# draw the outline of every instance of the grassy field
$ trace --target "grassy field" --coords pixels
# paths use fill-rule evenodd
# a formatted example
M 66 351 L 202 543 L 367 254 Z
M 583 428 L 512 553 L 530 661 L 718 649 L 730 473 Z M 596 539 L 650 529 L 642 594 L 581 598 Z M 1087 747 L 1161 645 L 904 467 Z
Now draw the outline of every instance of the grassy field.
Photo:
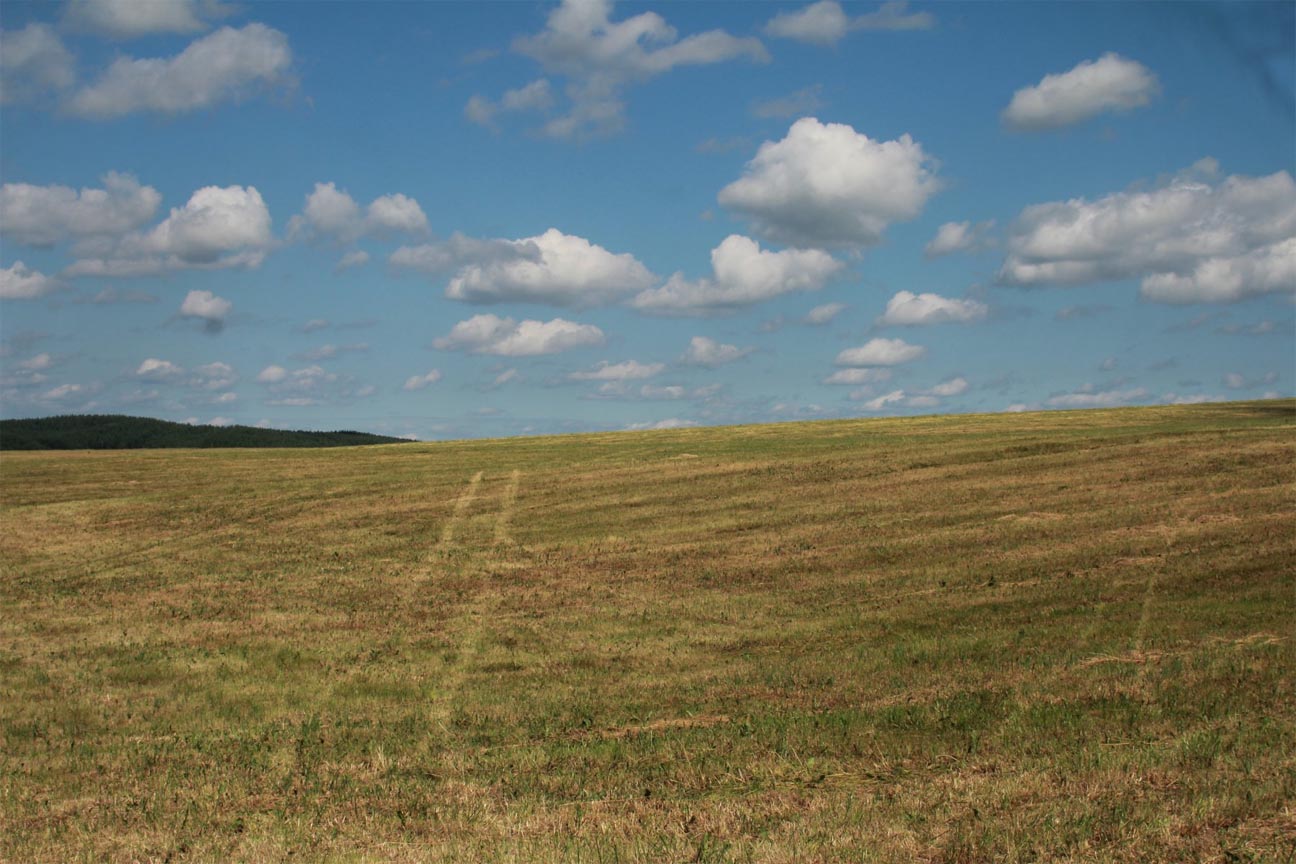
M 0 859 L 8 861 L 758 861 L 763 862 L 1296 861 L 1296 406 L 1291 402 L 816 423 L 321 450 L 5 453 L 0 464 Z

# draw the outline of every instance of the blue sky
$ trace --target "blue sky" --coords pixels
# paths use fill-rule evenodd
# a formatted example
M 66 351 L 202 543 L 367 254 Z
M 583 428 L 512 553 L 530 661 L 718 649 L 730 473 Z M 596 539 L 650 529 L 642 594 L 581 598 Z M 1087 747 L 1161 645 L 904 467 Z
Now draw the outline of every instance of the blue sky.
M 670 3 L 220 3 L 204 0 L 86 0 L 66 4 L 6 2 L 0 12 L 0 409 L 6 417 L 92 412 L 292 428 L 350 428 L 430 439 L 796 419 L 1150 404 L 1292 395 L 1296 386 L 1296 8 L 1289 3 Z

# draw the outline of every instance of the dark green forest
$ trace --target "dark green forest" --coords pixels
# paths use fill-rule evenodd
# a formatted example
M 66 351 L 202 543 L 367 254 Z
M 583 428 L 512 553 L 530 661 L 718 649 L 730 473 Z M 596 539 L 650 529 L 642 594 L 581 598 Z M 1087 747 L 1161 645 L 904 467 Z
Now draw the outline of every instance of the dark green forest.
M 78 450 L 166 448 L 240 448 L 323 447 L 407 443 L 402 439 L 352 431 L 313 432 L 277 430 L 235 425 L 222 427 L 185 424 L 148 418 L 119 415 L 63 415 L 43 418 L 0 420 L 0 450 Z

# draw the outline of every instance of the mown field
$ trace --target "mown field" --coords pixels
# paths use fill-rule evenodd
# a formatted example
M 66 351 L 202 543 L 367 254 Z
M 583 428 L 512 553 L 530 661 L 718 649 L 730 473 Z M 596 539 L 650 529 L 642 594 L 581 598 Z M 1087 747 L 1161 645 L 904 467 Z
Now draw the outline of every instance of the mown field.
M 0 861 L 756 861 L 761 862 L 1294 861 L 1296 849 L 1296 401 L 1182 407 L 834 422 L 321 450 L 5 453 L 0 462 Z

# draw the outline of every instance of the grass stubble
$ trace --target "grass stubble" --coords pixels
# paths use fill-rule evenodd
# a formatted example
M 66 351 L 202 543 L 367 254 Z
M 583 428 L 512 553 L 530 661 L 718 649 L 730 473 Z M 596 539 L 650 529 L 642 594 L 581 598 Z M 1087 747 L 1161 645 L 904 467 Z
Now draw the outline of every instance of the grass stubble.
M 0 859 L 11 861 L 759 861 L 763 862 L 1296 861 L 1296 403 L 1285 401 L 1201 406 L 830 422 L 320 450 L 6 453 L 0 466 Z

